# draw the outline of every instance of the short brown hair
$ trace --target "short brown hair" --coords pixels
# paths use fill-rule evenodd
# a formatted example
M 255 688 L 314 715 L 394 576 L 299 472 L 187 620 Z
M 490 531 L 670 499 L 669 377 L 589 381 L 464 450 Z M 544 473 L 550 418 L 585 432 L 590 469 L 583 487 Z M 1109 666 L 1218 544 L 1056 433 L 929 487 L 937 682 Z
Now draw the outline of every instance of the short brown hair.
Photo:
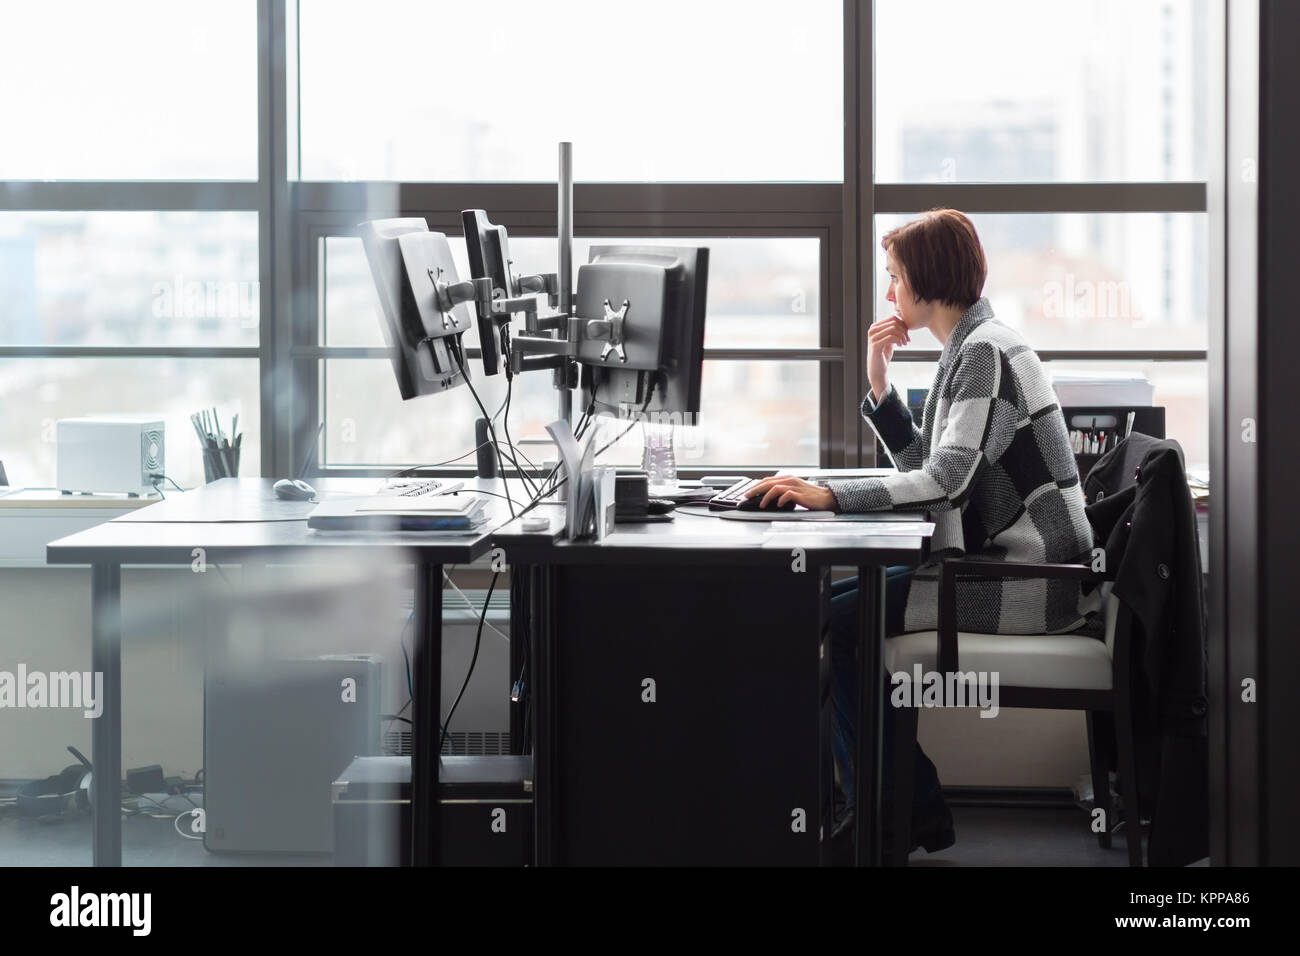
M 921 302 L 934 301 L 967 309 L 981 297 L 987 274 L 986 259 L 976 231 L 966 215 L 954 209 L 933 209 L 916 220 L 886 232 L 882 240 L 882 247 L 891 254 L 904 271 L 907 282 L 914 296 Z

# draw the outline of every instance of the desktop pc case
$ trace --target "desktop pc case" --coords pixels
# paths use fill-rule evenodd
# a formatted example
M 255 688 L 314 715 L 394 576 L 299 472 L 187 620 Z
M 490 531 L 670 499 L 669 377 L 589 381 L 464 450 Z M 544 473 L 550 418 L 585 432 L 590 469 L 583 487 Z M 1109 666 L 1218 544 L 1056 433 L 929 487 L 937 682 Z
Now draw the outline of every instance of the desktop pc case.
M 439 801 L 441 821 L 440 866 L 522 866 L 531 864 L 533 844 L 532 760 L 526 756 L 443 756 L 440 765 Z M 357 758 L 333 784 L 334 862 L 336 866 L 410 866 L 411 815 L 410 806 L 411 758 L 386 756 Z
M 331 784 L 356 756 L 376 754 L 379 736 L 380 662 L 375 656 L 359 655 L 290 660 L 261 660 L 250 666 L 237 666 L 229 660 L 209 662 L 205 678 L 204 715 L 204 766 L 205 846 L 209 851 L 327 853 L 333 850 Z

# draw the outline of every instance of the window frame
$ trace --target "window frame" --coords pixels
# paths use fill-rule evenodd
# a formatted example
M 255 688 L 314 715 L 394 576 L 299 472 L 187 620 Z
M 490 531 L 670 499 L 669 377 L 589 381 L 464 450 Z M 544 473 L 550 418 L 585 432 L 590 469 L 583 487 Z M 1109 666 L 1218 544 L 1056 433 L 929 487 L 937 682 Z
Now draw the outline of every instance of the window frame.
M 876 183 L 874 179 L 874 0 L 843 0 L 844 174 L 841 183 L 576 183 L 574 187 L 574 235 L 816 235 L 821 239 L 819 349 L 707 349 L 705 359 L 814 360 L 820 364 L 819 467 L 861 467 L 887 463 L 859 411 L 865 388 L 865 324 L 856 317 L 873 311 L 880 295 L 873 267 L 875 216 L 949 206 L 973 213 L 1207 213 L 1207 182 Z M 292 326 L 294 417 L 289 447 L 306 448 L 320 421 L 319 361 L 332 357 L 383 356 L 385 351 L 320 346 L 317 258 L 321 226 L 346 229 L 347 214 L 424 216 L 432 228 L 459 235 L 461 208 L 487 208 L 517 236 L 555 235 L 555 185 L 530 183 L 328 182 L 296 179 L 288 184 L 295 250 L 294 300 L 304 314 Z M 1106 350 L 1101 349 L 1040 350 L 1042 361 L 1208 361 L 1207 349 Z M 762 470 L 716 463 L 705 468 L 682 469 L 682 476 Z M 907 350 L 894 356 L 900 362 L 936 362 L 939 350 Z M 333 475 L 382 475 L 386 469 L 333 466 L 322 470 Z M 470 474 L 471 467 L 460 465 L 439 469 L 445 474 Z M 297 33 L 281 39 L 296 45 Z
M 461 208 L 484 207 L 519 236 L 554 234 L 556 187 L 545 183 L 301 182 L 297 10 L 299 0 L 258 0 L 258 181 L 121 181 L 5 182 L 0 185 L 0 211 L 254 211 L 258 213 L 260 303 L 258 347 L 0 346 L 0 357 L 185 357 L 259 360 L 262 472 L 268 476 L 295 473 L 321 419 L 319 362 L 333 357 L 384 356 L 383 350 L 323 346 L 319 338 L 318 259 L 321 235 L 351 235 L 361 216 L 417 215 L 456 236 Z M 879 297 L 873 260 L 875 216 L 950 205 L 974 213 L 1207 213 L 1207 182 L 989 183 L 875 183 L 873 174 L 874 0 L 843 0 L 844 181 L 828 183 L 575 183 L 574 234 L 815 236 L 821 243 L 818 349 L 707 349 L 707 360 L 812 361 L 819 364 L 819 467 L 853 467 L 877 464 L 874 437 L 858 412 L 865 385 L 865 324 L 857 317 L 871 314 Z M 1209 361 L 1208 349 L 1043 350 L 1043 361 Z M 388 469 L 335 466 L 321 469 L 331 475 L 384 474 Z M 895 361 L 936 362 L 937 350 L 906 350 Z M 443 473 L 470 473 L 469 466 L 448 466 Z M 714 464 L 707 471 L 726 472 L 726 464 Z

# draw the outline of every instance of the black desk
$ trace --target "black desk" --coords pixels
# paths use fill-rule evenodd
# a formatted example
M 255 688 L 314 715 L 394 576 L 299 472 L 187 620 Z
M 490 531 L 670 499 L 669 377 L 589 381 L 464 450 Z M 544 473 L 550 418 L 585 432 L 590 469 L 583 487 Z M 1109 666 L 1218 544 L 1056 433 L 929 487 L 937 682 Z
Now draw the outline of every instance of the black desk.
M 859 662 L 860 704 L 855 773 L 859 812 L 857 862 L 880 864 L 881 752 L 885 565 L 920 563 L 923 542 L 920 537 L 866 536 L 766 535 L 769 524 L 724 520 L 695 508 L 679 508 L 674 522 L 616 526 L 613 535 L 600 543 L 560 541 L 561 517 L 556 513 L 547 532 L 524 532 L 519 521 L 507 523 L 492 536 L 494 545 L 504 548 L 514 574 L 526 574 L 531 598 L 529 663 L 534 769 L 536 863 L 570 863 L 573 833 L 556 832 L 561 817 L 574 827 L 593 794 L 574 792 L 574 764 L 605 760 L 627 780 L 639 780 L 632 746 L 646 747 L 645 759 L 657 767 L 670 766 L 676 755 L 658 751 L 655 733 L 639 729 L 635 739 L 595 757 L 596 744 L 617 743 L 618 728 L 643 721 L 627 686 L 636 675 L 625 668 L 617 673 L 618 697 L 595 674 L 613 674 L 611 641 L 638 650 L 668 643 L 677 660 L 690 653 L 690 639 L 666 629 L 686 626 L 703 635 L 715 626 L 744 625 L 767 665 L 746 675 L 764 694 L 773 690 L 773 669 L 786 664 L 812 675 L 829 665 L 807 641 L 817 620 L 821 595 L 813 577 L 833 565 L 857 565 L 860 577 Z M 710 592 L 731 597 L 744 593 L 745 575 L 751 575 L 760 615 L 743 615 L 743 606 L 707 613 Z M 689 688 L 694 698 L 672 729 L 680 742 L 683 725 L 713 718 L 707 689 Z M 772 740 L 776 775 L 814 748 L 806 735 L 793 742 Z M 717 705 L 720 710 L 764 707 L 760 692 L 752 700 L 728 698 Z M 693 826 L 681 798 L 674 798 L 671 826 Z M 824 745 L 828 716 L 799 716 L 800 734 L 820 720 L 820 743 Z M 829 844 L 828 794 L 813 795 Z M 598 841 L 611 833 L 584 834 L 589 858 L 602 859 Z M 743 735 L 744 713 L 737 713 L 723 748 Z M 759 711 L 755 734 L 771 733 L 772 716 Z M 794 573 L 795 548 L 802 548 L 809 573 Z M 824 783 L 829 763 L 819 769 L 801 765 L 802 780 L 819 772 Z M 714 855 L 745 848 L 738 840 L 729 847 L 710 846 Z M 802 657 L 779 656 L 803 640 Z M 557 723 L 557 700 L 564 689 L 564 718 Z M 658 848 L 642 842 L 643 850 L 663 863 Z M 717 809 L 715 794 L 699 808 L 706 813 Z M 729 778 L 747 781 L 747 769 L 739 768 Z M 819 821 L 813 816 L 808 831 L 815 840 Z M 620 794 L 601 790 L 602 799 L 620 800 Z M 603 655 L 604 671 L 587 665 Z M 735 793 L 738 806 L 752 795 Z M 765 824 L 781 805 L 774 800 Z M 687 759 L 699 761 L 699 747 Z
M 191 565 L 202 548 L 204 561 L 215 563 L 291 559 L 309 549 L 316 555 L 335 553 L 341 560 L 398 559 L 412 563 L 416 569 L 413 639 L 412 858 L 418 866 L 437 861 L 439 709 L 443 564 L 471 563 L 491 550 L 491 538 L 487 530 L 461 537 L 437 537 L 415 534 L 318 533 L 307 528 L 305 519 L 314 504 L 276 501 L 269 478 L 223 479 L 63 539 L 46 546 L 49 564 L 89 564 L 92 568 L 92 670 L 103 675 L 103 712 L 92 727 L 93 790 L 93 861 L 96 866 L 121 865 L 120 783 L 121 779 L 121 656 L 120 571 L 124 564 Z M 320 479 L 315 485 L 322 496 L 370 493 L 379 479 Z M 486 529 L 509 517 L 505 500 L 493 497 L 486 504 L 493 516 Z M 502 493 L 503 481 L 466 479 L 466 488 Z M 510 483 L 515 499 L 527 501 L 514 481 Z

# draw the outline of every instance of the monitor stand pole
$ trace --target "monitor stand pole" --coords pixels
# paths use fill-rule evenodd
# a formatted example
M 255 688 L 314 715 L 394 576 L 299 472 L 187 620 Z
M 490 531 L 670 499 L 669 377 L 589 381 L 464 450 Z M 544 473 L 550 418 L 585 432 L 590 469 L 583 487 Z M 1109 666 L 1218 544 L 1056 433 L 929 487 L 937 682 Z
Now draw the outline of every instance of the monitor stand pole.
M 560 142 L 558 148 L 557 205 L 557 225 L 559 300 L 560 315 L 573 316 L 572 283 L 573 195 L 572 142 Z M 572 393 L 566 382 L 558 390 L 558 417 L 572 426 Z M 567 482 L 557 488 L 556 501 L 567 501 Z M 557 377 L 567 374 L 567 369 L 557 370 Z

